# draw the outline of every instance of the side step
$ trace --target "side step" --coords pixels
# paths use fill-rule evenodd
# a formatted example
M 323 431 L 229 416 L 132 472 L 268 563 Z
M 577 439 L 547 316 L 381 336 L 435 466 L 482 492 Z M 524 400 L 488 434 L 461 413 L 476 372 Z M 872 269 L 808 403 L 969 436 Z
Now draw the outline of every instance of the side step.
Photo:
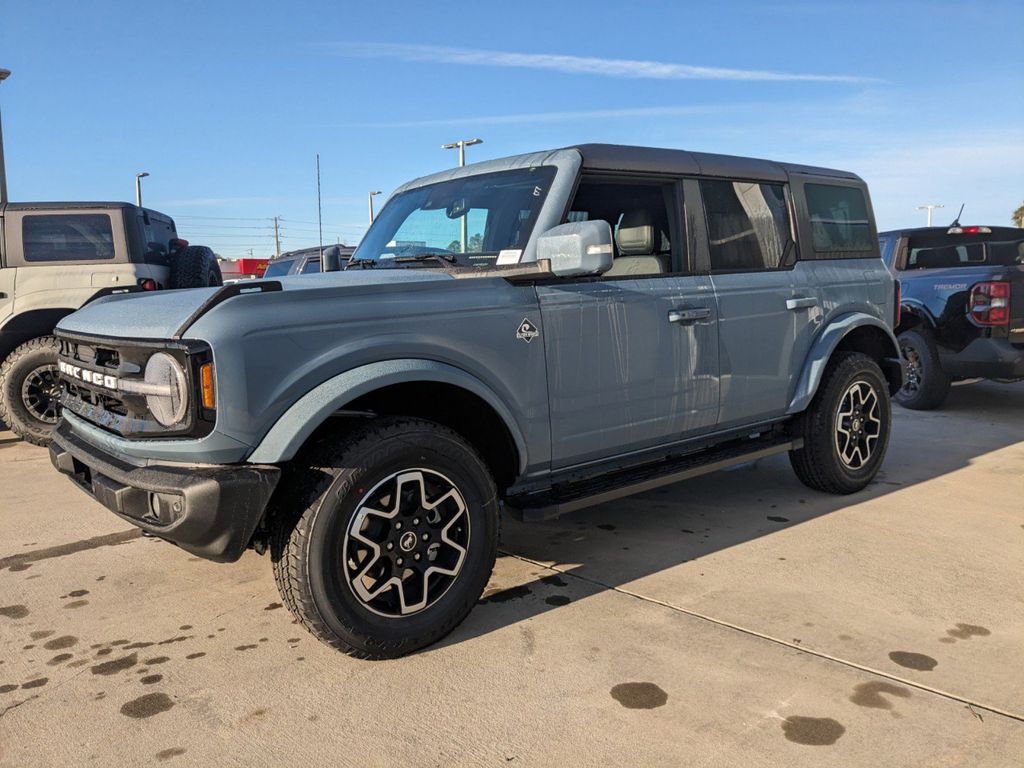
M 580 509 L 647 491 L 694 477 L 803 447 L 803 439 L 773 434 L 762 438 L 732 441 L 701 452 L 670 458 L 664 461 L 617 471 L 569 485 L 557 486 L 542 492 L 509 497 L 505 503 L 512 513 L 526 521 L 538 521 L 553 518 Z

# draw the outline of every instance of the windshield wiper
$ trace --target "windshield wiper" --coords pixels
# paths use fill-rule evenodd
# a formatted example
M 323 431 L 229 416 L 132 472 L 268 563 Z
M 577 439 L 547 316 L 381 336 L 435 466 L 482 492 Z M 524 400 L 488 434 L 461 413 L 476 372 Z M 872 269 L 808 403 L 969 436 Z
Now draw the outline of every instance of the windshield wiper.
M 349 259 L 346 265 L 346 269 L 352 266 L 355 266 L 363 268 L 370 267 L 372 268 L 376 266 L 376 260 L 371 258 L 362 258 L 358 259 Z
M 453 265 L 457 260 L 455 256 L 451 254 L 428 253 L 413 255 L 394 258 L 394 263 L 422 262 L 431 259 L 436 259 Z

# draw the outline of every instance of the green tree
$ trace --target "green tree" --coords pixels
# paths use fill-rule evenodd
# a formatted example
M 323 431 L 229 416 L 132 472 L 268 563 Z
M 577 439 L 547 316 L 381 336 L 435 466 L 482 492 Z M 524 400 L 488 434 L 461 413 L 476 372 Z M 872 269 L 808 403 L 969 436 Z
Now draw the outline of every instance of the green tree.
M 1012 215 L 1012 219 L 1015 225 L 1020 228 L 1024 228 L 1024 203 L 1014 211 Z
M 467 246 L 467 252 L 481 252 L 483 248 L 482 238 L 482 234 L 478 233 L 470 236 Z

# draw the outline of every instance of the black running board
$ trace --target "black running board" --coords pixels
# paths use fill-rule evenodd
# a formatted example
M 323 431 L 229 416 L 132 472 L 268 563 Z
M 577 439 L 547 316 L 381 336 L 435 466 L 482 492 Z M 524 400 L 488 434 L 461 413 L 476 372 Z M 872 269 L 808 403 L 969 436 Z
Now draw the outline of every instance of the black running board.
M 803 447 L 803 439 L 781 435 L 772 435 L 764 438 L 735 441 L 697 453 L 669 459 L 665 461 L 615 472 L 567 486 L 558 486 L 547 491 L 508 497 L 504 503 L 511 513 L 525 521 L 537 521 L 549 519 L 577 510 L 647 491 L 695 477 Z

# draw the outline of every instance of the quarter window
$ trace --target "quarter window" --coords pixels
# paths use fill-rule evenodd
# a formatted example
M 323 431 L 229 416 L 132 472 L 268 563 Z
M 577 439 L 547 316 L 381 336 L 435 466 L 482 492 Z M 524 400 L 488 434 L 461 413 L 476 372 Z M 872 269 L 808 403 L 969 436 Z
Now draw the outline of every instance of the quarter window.
M 862 258 L 874 248 L 864 192 L 860 188 L 806 183 L 804 187 L 811 225 L 813 249 L 819 258 L 842 258 L 846 255 Z
M 114 259 L 113 233 L 110 216 L 103 214 L 79 214 L 75 215 L 25 215 L 22 222 L 22 234 L 24 258 L 26 262 L 72 261 L 77 260 L 86 261 Z
M 707 217 L 711 269 L 717 271 L 751 271 L 776 269 L 785 264 L 794 247 L 784 185 L 741 181 L 701 180 L 700 185 Z

